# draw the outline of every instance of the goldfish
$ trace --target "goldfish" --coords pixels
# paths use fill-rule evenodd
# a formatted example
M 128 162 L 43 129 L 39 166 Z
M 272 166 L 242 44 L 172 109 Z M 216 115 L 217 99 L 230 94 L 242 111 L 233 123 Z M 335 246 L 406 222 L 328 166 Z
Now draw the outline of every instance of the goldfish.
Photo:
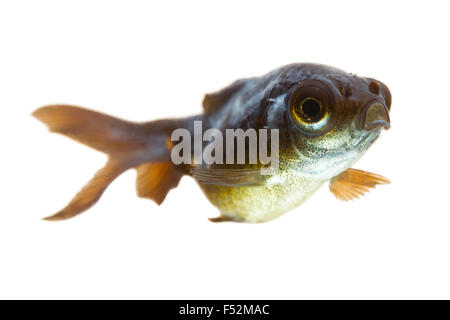
M 204 95 L 202 114 L 176 119 L 164 119 L 138 123 L 119 119 L 102 113 L 71 105 L 48 105 L 35 110 L 32 115 L 47 125 L 50 131 L 62 134 L 108 155 L 106 163 L 69 203 L 66 207 L 55 214 L 44 219 L 53 221 L 71 218 L 85 211 L 97 202 L 109 184 L 122 173 L 133 168 L 137 173 L 136 188 L 138 196 L 150 199 L 161 205 L 170 190 L 177 187 L 181 178 L 186 175 L 194 178 L 207 198 L 221 213 L 209 221 L 216 222 L 230 221 L 256 223 L 270 221 L 299 206 L 328 181 L 331 193 L 337 198 L 344 201 L 357 199 L 377 185 L 391 183 L 381 175 L 352 168 L 378 138 L 382 131 L 390 128 L 391 93 L 385 84 L 372 78 L 361 77 L 330 66 L 311 63 L 294 63 L 276 69 L 262 76 L 237 80 L 222 90 Z M 229 130 L 243 134 L 243 151 L 236 150 L 236 141 L 219 144 L 221 138 L 228 135 Z M 215 161 L 202 161 L 202 156 L 208 151 Z M 184 146 L 180 148 L 182 134 L 188 135 L 183 140 Z M 271 170 L 263 171 L 268 168 L 268 158 L 271 163 Z

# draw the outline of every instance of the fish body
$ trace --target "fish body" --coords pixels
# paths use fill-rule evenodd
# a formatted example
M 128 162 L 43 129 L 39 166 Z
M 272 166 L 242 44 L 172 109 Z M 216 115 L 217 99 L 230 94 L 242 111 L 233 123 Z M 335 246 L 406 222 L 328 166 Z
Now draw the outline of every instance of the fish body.
M 384 177 L 351 168 L 379 136 L 382 130 L 390 127 L 389 113 L 391 104 L 391 95 L 386 85 L 379 81 L 350 74 L 338 69 L 320 64 L 298 63 L 279 68 L 263 76 L 238 80 L 220 91 L 206 95 L 203 102 L 204 114 L 181 119 L 158 120 L 139 124 L 124 121 L 78 107 L 62 106 L 48 106 L 37 110 L 34 115 L 48 125 L 51 130 L 64 134 L 110 155 L 109 162 L 74 199 L 68 206 L 48 219 L 57 220 L 71 217 L 83 211 L 96 202 L 106 187 L 114 178 L 127 169 L 135 168 L 138 174 L 137 189 L 139 196 L 150 198 L 161 204 L 170 189 L 175 188 L 182 175 L 190 175 L 196 180 L 211 203 L 219 209 L 220 216 L 211 221 L 262 222 L 274 219 L 301 204 L 326 182 L 331 181 L 330 189 L 338 198 L 345 200 L 356 198 L 377 184 L 389 183 Z M 196 162 L 177 164 L 173 162 L 174 143 L 172 139 L 174 130 L 181 128 L 196 137 L 196 122 L 202 122 L 202 134 L 213 128 L 225 134 L 228 129 L 256 130 L 259 142 L 261 129 L 277 131 L 277 169 L 265 174 L 261 170 L 264 166 L 259 159 L 256 163 L 212 163 Z M 202 151 L 214 141 L 202 139 Z M 249 159 L 248 149 L 244 158 Z M 193 159 L 195 150 L 191 150 Z
M 278 173 L 272 176 L 264 186 L 242 186 L 236 187 L 226 186 L 200 185 L 210 202 L 219 209 L 223 218 L 241 222 L 264 222 L 272 220 L 278 217 L 303 203 L 309 197 L 327 181 L 325 180 L 313 179 L 303 176 L 292 170 L 287 170 Z

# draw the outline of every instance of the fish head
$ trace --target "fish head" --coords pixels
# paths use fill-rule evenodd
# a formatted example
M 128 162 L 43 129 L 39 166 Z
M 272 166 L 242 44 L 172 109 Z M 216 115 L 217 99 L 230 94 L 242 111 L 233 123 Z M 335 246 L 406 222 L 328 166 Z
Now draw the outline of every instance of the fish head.
M 387 86 L 380 81 L 370 78 L 361 77 L 333 68 L 321 65 L 309 65 L 306 73 L 303 67 L 298 73 L 298 81 L 292 81 L 293 74 L 289 74 L 291 84 L 284 100 L 288 117 L 291 144 L 301 165 L 301 169 L 304 173 L 317 175 L 325 180 L 333 177 L 354 164 L 374 142 L 379 136 L 382 130 L 390 129 L 391 94 Z

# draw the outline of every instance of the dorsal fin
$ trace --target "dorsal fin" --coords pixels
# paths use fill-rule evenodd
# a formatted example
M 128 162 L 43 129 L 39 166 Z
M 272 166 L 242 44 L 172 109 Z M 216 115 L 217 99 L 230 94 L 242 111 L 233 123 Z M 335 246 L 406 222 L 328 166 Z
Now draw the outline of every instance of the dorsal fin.
M 211 114 L 221 109 L 229 100 L 232 96 L 245 86 L 247 79 L 241 79 L 234 82 L 228 86 L 223 89 L 213 93 L 205 94 L 203 101 L 203 108 L 206 114 Z

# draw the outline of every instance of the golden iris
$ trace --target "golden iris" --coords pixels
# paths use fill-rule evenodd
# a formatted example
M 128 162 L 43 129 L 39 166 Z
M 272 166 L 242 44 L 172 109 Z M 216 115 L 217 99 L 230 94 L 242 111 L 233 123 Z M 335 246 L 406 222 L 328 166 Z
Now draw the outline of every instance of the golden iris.
M 314 97 L 307 97 L 303 99 L 293 99 L 291 106 L 291 113 L 293 117 L 301 129 L 305 130 L 309 132 L 314 132 L 319 131 L 325 127 L 328 121 L 330 114 L 329 110 L 328 105 L 324 103 L 318 99 Z

